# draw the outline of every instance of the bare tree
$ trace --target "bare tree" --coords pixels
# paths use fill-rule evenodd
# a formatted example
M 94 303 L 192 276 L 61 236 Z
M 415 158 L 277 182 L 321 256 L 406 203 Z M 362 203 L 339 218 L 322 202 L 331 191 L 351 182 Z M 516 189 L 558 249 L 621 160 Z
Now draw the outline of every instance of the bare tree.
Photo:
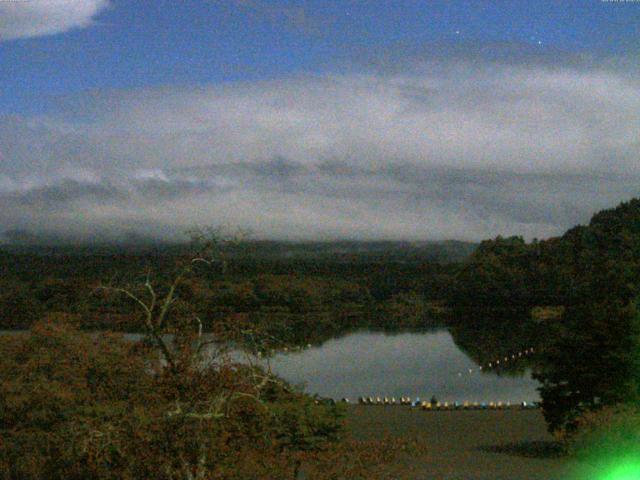
M 210 382 L 207 371 L 212 365 L 204 361 L 205 354 L 209 359 L 210 347 L 218 345 L 221 339 L 213 335 L 205 335 L 202 321 L 194 311 L 183 318 L 177 318 L 185 312 L 178 313 L 173 310 L 179 299 L 180 288 L 187 279 L 214 268 L 223 275 L 227 272 L 229 259 L 228 253 L 230 249 L 240 247 L 247 237 L 247 232 L 238 231 L 230 235 L 220 228 L 199 228 L 189 232 L 191 239 L 191 252 L 182 259 L 170 280 L 163 286 L 152 281 L 152 273 L 148 271 L 142 283 L 130 286 L 102 285 L 98 289 L 124 296 L 136 305 L 142 314 L 142 325 L 147 336 L 160 353 L 164 362 L 162 370 L 169 373 L 176 385 L 181 385 L 171 403 L 171 407 L 166 413 L 167 418 L 184 422 L 218 422 L 228 416 L 235 399 L 248 398 L 262 408 L 269 408 L 268 403 L 263 400 L 263 390 L 271 384 L 281 390 L 289 391 L 289 387 L 271 373 L 268 360 L 257 358 L 245 351 L 240 384 L 222 387 L 211 386 L 205 398 L 188 391 L 197 382 Z M 172 477 L 191 480 L 209 478 L 211 453 L 206 434 L 198 442 L 197 452 L 188 455 L 176 452 L 181 472 L 173 472 Z M 177 334 L 181 335 L 181 341 L 177 341 Z
M 230 248 L 241 245 L 246 239 L 248 232 L 240 230 L 228 235 L 224 227 L 200 227 L 189 231 L 191 249 L 187 259 L 181 265 L 170 282 L 166 293 L 160 294 L 154 286 L 151 279 L 151 274 L 149 270 L 142 286 L 143 293 L 139 292 L 140 288 L 129 286 L 101 285 L 96 289 L 122 295 L 134 302 L 142 311 L 142 324 L 145 332 L 152 340 L 161 353 L 166 363 L 170 369 L 174 370 L 179 366 L 175 351 L 168 343 L 166 337 L 173 307 L 178 299 L 177 291 L 183 282 L 188 278 L 196 274 L 198 268 L 213 268 L 219 264 L 221 273 L 226 273 L 228 266 L 227 252 Z M 195 343 L 193 351 L 197 354 L 202 353 L 206 346 L 212 344 L 216 340 L 205 340 L 202 322 L 198 316 L 194 314 L 191 318 L 194 330 L 193 335 Z

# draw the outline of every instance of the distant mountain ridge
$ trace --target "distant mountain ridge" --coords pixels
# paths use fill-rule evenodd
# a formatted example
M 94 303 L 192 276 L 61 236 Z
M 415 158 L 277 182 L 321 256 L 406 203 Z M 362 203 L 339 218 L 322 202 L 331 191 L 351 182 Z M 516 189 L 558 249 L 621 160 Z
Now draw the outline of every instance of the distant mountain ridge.
M 246 257 L 273 260 L 283 259 L 302 260 L 331 260 L 339 262 L 364 261 L 386 261 L 403 262 L 430 261 L 442 263 L 452 263 L 462 261 L 474 252 L 478 244 L 471 242 L 453 240 L 435 241 L 297 241 L 249 240 L 243 244 L 241 248 L 233 249 L 228 253 L 233 257 Z M 155 253 L 167 255 L 177 254 L 188 249 L 188 244 L 150 241 L 151 240 L 127 243 L 81 244 L 60 243 L 56 242 L 47 243 L 45 238 L 37 241 L 8 243 L 0 246 L 0 251 L 11 253 L 18 253 L 42 255 L 85 255 L 123 253 L 134 254 L 144 254 Z

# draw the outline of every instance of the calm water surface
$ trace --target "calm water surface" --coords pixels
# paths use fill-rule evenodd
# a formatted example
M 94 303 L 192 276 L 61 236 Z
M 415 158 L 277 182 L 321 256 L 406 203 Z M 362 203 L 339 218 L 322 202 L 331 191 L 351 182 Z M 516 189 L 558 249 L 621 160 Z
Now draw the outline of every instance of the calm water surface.
M 492 401 L 515 402 L 539 400 L 538 383 L 531 378 L 529 370 L 521 377 L 500 376 L 491 372 L 480 372 L 477 365 L 462 351 L 457 347 L 448 331 L 441 330 L 429 332 L 389 334 L 376 332 L 364 332 L 352 333 L 326 342 L 320 346 L 297 352 L 275 355 L 270 362 L 273 371 L 294 384 L 304 384 L 307 392 L 337 399 L 344 397 L 355 399 L 359 396 L 405 396 L 429 398 L 434 394 L 440 401 L 468 401 L 487 402 Z

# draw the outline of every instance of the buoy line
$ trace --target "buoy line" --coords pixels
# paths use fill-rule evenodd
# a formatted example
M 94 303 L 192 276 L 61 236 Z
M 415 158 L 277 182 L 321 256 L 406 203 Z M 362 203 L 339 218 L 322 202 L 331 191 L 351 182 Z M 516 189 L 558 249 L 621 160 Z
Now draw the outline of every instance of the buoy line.
M 504 365 L 508 364 L 509 361 L 516 361 L 531 354 L 535 353 L 535 349 L 531 347 L 524 350 L 510 354 L 482 365 L 481 365 L 476 369 L 471 368 L 467 369 L 467 374 L 473 374 L 474 372 L 478 372 L 485 371 L 498 368 L 501 364 Z M 456 373 L 458 377 L 463 376 L 464 372 L 460 371 Z

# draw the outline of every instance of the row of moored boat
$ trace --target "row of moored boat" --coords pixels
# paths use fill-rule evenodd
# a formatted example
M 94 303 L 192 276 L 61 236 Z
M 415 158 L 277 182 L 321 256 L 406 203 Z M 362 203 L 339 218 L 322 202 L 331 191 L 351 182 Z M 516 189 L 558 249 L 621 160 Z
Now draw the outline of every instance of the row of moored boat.
M 419 397 L 413 400 L 409 397 L 359 397 L 358 403 L 362 405 L 403 405 L 420 408 L 424 410 L 486 410 L 488 409 L 495 410 L 519 408 L 522 409 L 539 408 L 538 402 L 526 402 L 514 403 L 498 401 L 499 402 L 471 402 L 467 401 L 463 402 L 455 402 L 421 401 Z M 349 403 L 349 399 L 343 398 L 342 402 Z

